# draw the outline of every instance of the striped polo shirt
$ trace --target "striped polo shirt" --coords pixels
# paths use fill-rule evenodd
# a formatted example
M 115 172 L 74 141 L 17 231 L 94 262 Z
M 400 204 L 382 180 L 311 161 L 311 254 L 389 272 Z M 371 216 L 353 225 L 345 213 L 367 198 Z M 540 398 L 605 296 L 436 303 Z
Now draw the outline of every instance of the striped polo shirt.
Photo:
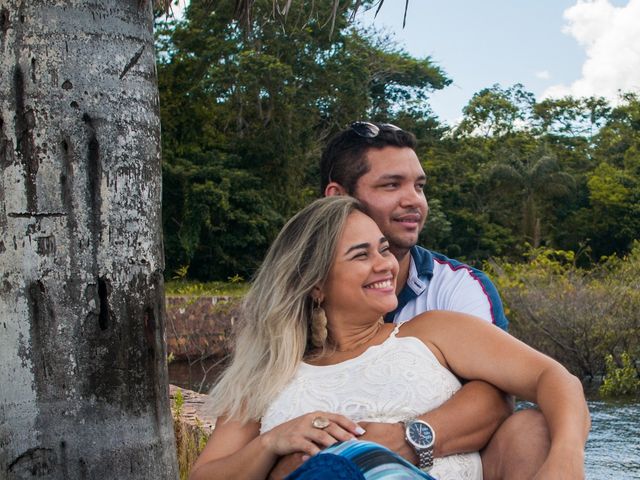
M 415 245 L 410 251 L 411 258 L 409 274 L 406 284 L 398 296 L 398 307 L 385 316 L 385 321 L 399 323 L 408 320 L 425 311 L 438 310 L 456 311 L 477 316 L 494 324 L 506 331 L 508 327 L 508 322 L 497 290 L 486 274 L 479 270 L 435 252 L 430 251 Z

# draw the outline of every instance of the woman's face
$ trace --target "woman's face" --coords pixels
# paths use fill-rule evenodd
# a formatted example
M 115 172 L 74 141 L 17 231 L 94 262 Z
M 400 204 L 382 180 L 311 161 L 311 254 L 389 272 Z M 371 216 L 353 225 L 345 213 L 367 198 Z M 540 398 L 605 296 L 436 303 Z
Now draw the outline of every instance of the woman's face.
M 398 271 L 398 262 L 389 249 L 389 244 L 374 221 L 363 213 L 356 211 L 349 215 L 342 235 L 338 242 L 334 261 L 322 290 L 323 296 L 323 306 L 330 320 L 359 314 L 380 316 L 395 309 L 397 305 L 397 298 L 395 294 L 396 279 Z

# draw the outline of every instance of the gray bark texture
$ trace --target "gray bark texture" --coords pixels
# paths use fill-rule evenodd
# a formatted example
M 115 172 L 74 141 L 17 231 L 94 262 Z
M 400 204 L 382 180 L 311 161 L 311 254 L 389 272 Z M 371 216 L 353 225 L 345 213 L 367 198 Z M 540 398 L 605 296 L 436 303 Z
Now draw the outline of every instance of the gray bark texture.
M 0 0 L 0 479 L 177 479 L 175 448 L 169 403 L 164 330 L 163 254 L 161 232 L 161 186 L 159 109 L 153 43 L 153 8 L 148 0 Z

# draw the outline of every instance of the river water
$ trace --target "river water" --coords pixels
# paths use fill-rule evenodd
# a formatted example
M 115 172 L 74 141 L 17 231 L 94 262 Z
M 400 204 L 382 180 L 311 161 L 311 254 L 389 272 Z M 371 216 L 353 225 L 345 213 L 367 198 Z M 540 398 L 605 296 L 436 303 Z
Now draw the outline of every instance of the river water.
M 586 480 L 613 480 L 640 479 L 640 402 L 635 402 L 589 400 L 589 407 L 592 418 L 592 427 L 586 449 Z M 169 365 L 169 374 L 170 382 L 176 385 L 194 390 L 206 391 L 210 388 L 212 380 L 219 373 L 220 365 L 198 363 L 190 367 L 182 362 L 174 362 Z
M 591 480 L 614 479 L 640 479 L 640 402 L 617 402 L 589 401 L 589 407 L 592 417 L 592 427 L 586 449 L 586 463 L 587 479 Z

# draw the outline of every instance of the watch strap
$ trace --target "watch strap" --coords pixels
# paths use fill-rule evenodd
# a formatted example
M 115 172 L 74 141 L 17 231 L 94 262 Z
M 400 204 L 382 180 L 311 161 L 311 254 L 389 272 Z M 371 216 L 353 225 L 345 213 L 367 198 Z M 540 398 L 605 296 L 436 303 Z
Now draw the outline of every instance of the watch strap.
M 419 462 L 418 463 L 418 467 L 423 470 L 431 468 L 433 465 L 433 447 L 422 449 L 418 449 L 414 448 L 418 457 Z

